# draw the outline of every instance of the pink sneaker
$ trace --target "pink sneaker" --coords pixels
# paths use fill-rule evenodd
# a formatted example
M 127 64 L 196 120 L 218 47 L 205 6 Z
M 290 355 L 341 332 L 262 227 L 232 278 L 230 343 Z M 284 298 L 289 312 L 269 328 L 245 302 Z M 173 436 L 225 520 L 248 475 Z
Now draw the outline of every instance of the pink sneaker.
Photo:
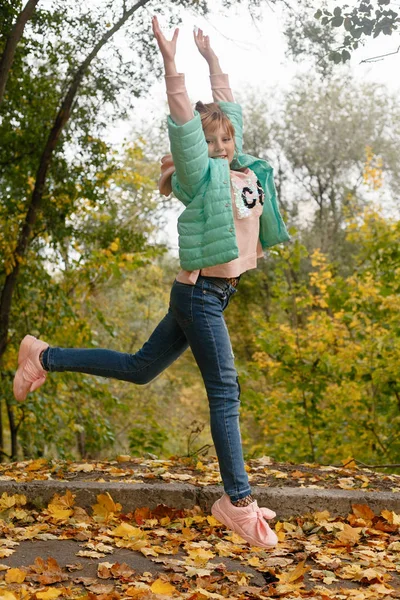
M 30 335 L 26 335 L 20 345 L 18 357 L 18 368 L 14 378 L 13 387 L 14 395 L 17 401 L 24 401 L 29 391 L 32 392 L 39 388 L 45 382 L 47 375 L 47 371 L 43 369 L 40 363 L 39 358 L 40 353 L 50 345 Z
M 274 531 L 270 528 L 265 519 L 270 519 L 275 517 L 277 513 L 265 508 L 259 508 L 256 500 L 246 507 L 237 507 L 232 504 L 228 495 L 224 494 L 221 498 L 214 503 L 211 509 L 213 516 L 224 525 L 241 536 L 244 540 L 257 547 L 272 547 L 277 544 L 278 539 Z

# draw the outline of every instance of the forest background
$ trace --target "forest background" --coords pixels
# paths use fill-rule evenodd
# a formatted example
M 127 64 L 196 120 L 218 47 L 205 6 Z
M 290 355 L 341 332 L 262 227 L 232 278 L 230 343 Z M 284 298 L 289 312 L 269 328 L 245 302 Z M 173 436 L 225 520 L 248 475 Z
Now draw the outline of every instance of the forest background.
M 196 456 L 213 452 L 208 422 L 208 404 L 202 381 L 190 351 L 153 382 L 145 387 L 74 373 L 49 374 L 46 384 L 19 406 L 13 399 L 12 386 L 20 340 L 28 332 L 56 346 L 105 347 L 127 352 L 139 350 L 167 309 L 170 286 L 179 267 L 176 255 L 161 239 L 177 201 L 158 195 L 159 158 L 168 151 L 164 114 L 136 128 L 124 144 L 109 140 L 114 123 L 128 123 L 162 70 L 150 29 L 150 16 L 157 12 L 165 25 L 172 27 L 188 14 L 198 18 L 243 7 L 256 21 L 267 3 L 257 0 L 220 0 L 217 5 L 206 0 L 141 0 L 137 2 L 96 0 L 88 6 L 61 0 L 0 1 L 0 404 L 0 449 L 3 460 L 41 456 L 95 458 L 119 453 Z M 351 58 L 364 42 L 374 59 L 373 40 L 387 36 L 396 55 L 398 14 L 389 0 L 354 2 L 351 8 L 302 0 L 293 3 L 277 0 L 269 5 L 282 12 L 288 59 L 301 68 L 288 86 L 238 93 L 244 110 L 246 152 L 268 159 L 274 167 L 278 197 L 292 236 L 292 243 L 271 249 L 257 270 L 246 273 L 226 313 L 240 379 L 242 435 L 246 457 L 268 456 L 289 461 L 337 462 L 350 455 L 366 463 L 400 463 L 400 323 L 400 225 L 397 201 L 400 189 L 400 109 L 395 94 L 385 85 L 355 78 Z

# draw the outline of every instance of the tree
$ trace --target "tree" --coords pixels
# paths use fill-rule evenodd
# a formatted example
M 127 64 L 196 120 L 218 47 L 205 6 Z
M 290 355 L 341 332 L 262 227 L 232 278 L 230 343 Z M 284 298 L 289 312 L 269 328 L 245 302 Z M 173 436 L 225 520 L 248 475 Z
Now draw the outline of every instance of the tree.
M 0 105 L 2 102 L 6 85 L 9 74 L 14 58 L 17 46 L 23 34 L 24 28 L 26 24 L 32 16 L 39 1 L 40 0 L 29 0 L 23 10 L 19 13 L 15 22 L 8 36 L 3 53 L 0 60 Z M 15 11 L 15 4 L 14 7 L 9 6 L 1 7 L 5 24 L 8 21 L 7 17 Z
M 19 37 L 19 45 L 14 44 L 14 58 L 12 76 L 8 80 L 3 102 L 0 106 L 1 130 L 0 164 L 4 167 L 0 176 L 1 202 L 1 219 L 6 225 L 2 233 L 1 245 L 3 252 L 0 274 L 0 362 L 9 343 L 21 334 L 9 326 L 18 284 L 30 279 L 30 270 L 35 271 L 38 259 L 44 263 L 51 257 L 53 264 L 59 266 L 60 255 L 69 264 L 67 239 L 71 237 L 73 217 L 88 205 L 94 208 L 105 200 L 108 179 L 115 169 L 110 150 L 100 137 L 110 119 L 125 116 L 133 98 L 145 92 L 149 81 L 159 70 L 155 46 L 152 41 L 150 20 L 142 10 L 147 5 L 157 12 L 164 12 L 172 24 L 178 21 L 180 9 L 192 7 L 201 14 L 209 9 L 208 3 L 184 0 L 165 6 L 155 0 L 140 0 L 128 6 L 127 2 L 99 2 L 88 11 L 86 6 L 56 0 L 50 9 L 38 8 Z M 13 18 L 18 24 L 23 14 L 11 9 L 5 0 L 1 7 L 8 16 L 0 48 L 3 52 L 3 64 L 10 64 L 4 59 L 13 37 Z M 130 22 L 131 29 L 124 34 L 130 42 L 130 60 L 126 60 L 113 39 Z M 15 455 L 15 428 L 12 424 L 13 438 L 13 455 Z M 224 0 L 224 6 L 230 6 L 230 0 Z M 12 420 L 12 406 L 8 413 Z
M 281 202 L 293 223 L 307 233 L 309 249 L 318 247 L 341 265 L 349 267 L 349 245 L 345 242 L 344 225 L 346 217 L 369 199 L 381 187 L 382 201 L 386 203 L 388 210 L 395 209 L 390 196 L 396 197 L 400 190 L 398 151 L 400 140 L 400 115 L 396 99 L 389 94 L 384 87 L 376 84 L 356 84 L 349 79 L 332 78 L 319 81 L 313 76 L 302 76 L 279 100 L 280 111 L 262 102 L 250 102 L 245 108 L 245 129 L 244 142 L 248 151 L 269 158 L 275 167 L 278 191 Z M 378 175 L 384 173 L 384 192 Z M 305 218 L 310 224 L 305 226 Z
M 397 6 L 389 0 L 358 0 L 353 7 L 348 5 L 336 6 L 332 11 L 325 1 L 315 13 L 315 3 L 309 0 L 302 0 L 296 4 L 296 8 L 291 8 L 288 13 L 286 33 L 289 44 L 289 52 L 295 58 L 303 58 L 307 55 L 315 58 L 318 69 L 324 73 L 331 72 L 330 64 L 338 64 L 347 62 L 351 57 L 351 52 L 356 49 L 370 38 L 375 38 L 382 34 L 388 36 L 397 31 L 400 19 L 398 12 L 390 6 Z M 383 57 L 370 57 L 371 60 Z M 394 49 L 394 53 L 400 51 Z
M 397 321 L 399 283 L 394 274 L 399 268 L 399 222 L 386 219 L 371 207 L 348 223 L 347 234 L 358 250 L 354 272 L 346 277 L 341 277 L 323 254 L 317 250 L 310 254 L 311 268 L 307 275 L 301 274 L 300 263 L 309 253 L 299 244 L 274 251 L 274 277 L 272 281 L 272 313 L 267 322 L 259 313 L 253 314 L 256 350 L 253 355 L 253 363 L 248 365 L 249 376 L 245 388 L 244 408 L 261 432 L 253 445 L 253 452 L 271 453 L 284 460 L 336 461 L 349 455 L 355 456 L 365 462 L 371 461 L 398 462 L 400 449 L 399 423 L 400 419 L 399 391 L 395 374 L 400 361 L 400 348 Z

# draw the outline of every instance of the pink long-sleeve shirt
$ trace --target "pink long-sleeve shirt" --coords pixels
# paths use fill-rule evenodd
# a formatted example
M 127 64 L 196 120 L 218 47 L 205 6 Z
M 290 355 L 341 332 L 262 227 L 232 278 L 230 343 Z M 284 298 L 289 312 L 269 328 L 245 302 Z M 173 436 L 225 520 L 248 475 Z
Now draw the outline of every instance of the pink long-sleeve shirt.
M 239 251 L 238 258 L 223 264 L 192 271 L 181 270 L 176 277 L 178 282 L 194 285 L 200 275 L 214 277 L 237 277 L 246 271 L 257 267 L 257 259 L 263 257 L 263 252 L 259 238 L 259 219 L 262 213 L 263 193 L 254 172 L 249 169 L 238 171 L 230 170 L 231 186 L 231 195 L 237 243 Z M 172 76 L 165 76 L 167 95 L 171 117 L 176 124 L 182 125 L 192 119 L 194 114 L 186 89 L 184 75 L 180 74 Z M 210 76 L 212 93 L 214 102 L 234 102 L 227 74 L 215 74 Z

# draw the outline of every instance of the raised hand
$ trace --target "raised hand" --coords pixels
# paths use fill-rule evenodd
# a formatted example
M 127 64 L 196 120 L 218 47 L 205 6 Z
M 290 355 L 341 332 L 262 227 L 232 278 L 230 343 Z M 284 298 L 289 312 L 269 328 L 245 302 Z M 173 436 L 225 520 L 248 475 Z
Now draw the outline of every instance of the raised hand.
M 152 22 L 152 29 L 161 53 L 163 57 L 164 63 L 173 63 L 175 60 L 177 40 L 179 32 L 179 28 L 176 28 L 173 35 L 172 40 L 167 40 L 160 28 L 157 17 L 153 15 Z
M 208 35 L 204 35 L 202 29 L 198 28 L 196 32 L 196 28 L 193 33 L 195 43 L 201 55 L 205 58 L 207 62 L 213 61 L 217 58 L 215 53 L 212 49 L 210 43 L 210 39 Z

